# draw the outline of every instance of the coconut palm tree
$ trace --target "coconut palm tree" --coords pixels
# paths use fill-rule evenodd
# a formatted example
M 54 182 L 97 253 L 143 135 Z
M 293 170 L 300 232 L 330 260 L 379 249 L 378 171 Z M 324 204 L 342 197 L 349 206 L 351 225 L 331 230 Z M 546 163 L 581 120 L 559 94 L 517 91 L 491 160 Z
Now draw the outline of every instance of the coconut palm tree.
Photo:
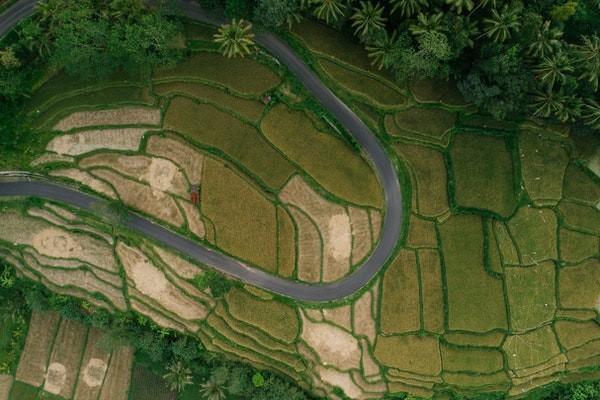
M 541 58 L 549 56 L 559 49 L 561 45 L 561 39 L 563 32 L 559 29 L 550 27 L 550 21 L 545 21 L 540 27 L 536 36 L 530 44 L 527 53 L 532 56 Z
M 242 19 L 239 20 L 233 19 L 231 23 L 220 26 L 217 33 L 214 36 L 214 42 L 220 44 L 220 49 L 221 53 L 229 58 L 237 56 L 243 57 L 250 54 L 255 45 L 253 38 L 254 38 L 254 34 L 251 32 L 252 24 Z
M 350 17 L 353 21 L 352 26 L 355 27 L 355 34 L 363 38 L 369 37 L 375 33 L 384 29 L 386 19 L 382 16 L 384 9 L 380 4 L 375 5 L 370 1 L 360 1 L 360 8 L 354 8 L 354 14 Z
M 368 53 L 368 57 L 372 59 L 371 64 L 376 66 L 380 70 L 386 66 L 387 62 L 387 58 L 394 46 L 396 42 L 397 31 L 395 31 L 390 35 L 387 31 L 383 31 L 381 35 L 378 35 L 378 37 L 372 44 L 365 46 Z
M 557 113 L 563 106 L 565 102 L 565 96 L 559 93 L 547 89 L 545 90 L 538 90 L 533 93 L 531 104 L 533 111 L 533 115 L 539 117 L 547 118 Z
M 577 120 L 581 115 L 583 103 L 579 98 L 573 95 L 565 95 L 563 104 L 561 108 L 555 113 L 555 117 L 559 119 L 562 122 L 573 122 Z
M 491 17 L 483 19 L 484 29 L 484 34 L 481 36 L 486 36 L 498 43 L 502 43 L 511 37 L 511 31 L 519 31 L 521 24 L 519 17 L 520 8 L 511 8 L 507 5 L 505 5 L 500 13 L 496 8 L 491 10 Z
M 574 72 L 574 68 L 571 64 L 571 62 L 567 56 L 563 53 L 558 53 L 548 57 L 544 57 L 542 61 L 532 69 L 537 77 L 542 82 L 550 89 L 552 89 L 556 83 L 562 84 L 566 81 L 569 74 Z
M 447 4 L 451 5 L 452 8 L 456 10 L 458 14 L 462 14 L 463 8 L 467 10 L 467 11 L 471 11 L 472 10 L 474 6 L 474 2 L 471 0 L 446 0 Z
M 600 74 L 600 37 L 595 34 L 592 36 L 582 36 L 583 44 L 574 46 L 574 53 L 577 61 L 582 71 L 579 77 L 588 81 L 593 86 L 594 90 L 598 90 Z
M 172 391 L 179 392 L 183 391 L 184 388 L 192 383 L 192 379 L 191 370 L 185 366 L 181 361 L 177 361 L 170 364 L 167 368 L 167 372 L 163 376 L 169 387 Z
M 317 6 L 314 11 L 314 15 L 318 18 L 324 20 L 328 23 L 332 23 L 337 21 L 340 17 L 344 15 L 345 7 L 344 0 L 314 0 L 314 2 Z
M 52 34 L 55 30 L 58 24 L 56 17 L 60 12 L 63 9 L 68 5 L 64 0 L 44 0 L 37 3 L 36 8 L 36 17 L 39 22 L 41 26 L 43 26 L 46 33 Z
M 594 100 L 590 99 L 585 102 L 582 111 L 582 116 L 585 124 L 591 127 L 596 130 L 600 130 L 600 104 Z
M 470 16 L 458 16 L 455 20 L 452 28 L 455 36 L 458 43 L 463 43 L 466 47 L 473 48 L 475 43 L 474 39 L 479 35 L 480 31 L 476 20 L 471 20 Z
M 224 400 L 226 397 L 225 385 L 227 381 L 217 374 L 212 374 L 206 382 L 201 385 L 200 393 L 202 397 L 207 400 Z
M 393 5 L 391 13 L 393 13 L 397 10 L 400 10 L 400 14 L 404 17 L 408 18 L 420 12 L 424 8 L 428 6 L 428 0 L 390 0 Z
M 411 24 L 408 29 L 415 35 L 421 35 L 425 33 L 434 31 L 437 32 L 443 32 L 443 28 L 441 24 L 443 17 L 443 12 L 438 12 L 440 13 L 428 15 L 421 13 L 418 15 L 416 24 Z

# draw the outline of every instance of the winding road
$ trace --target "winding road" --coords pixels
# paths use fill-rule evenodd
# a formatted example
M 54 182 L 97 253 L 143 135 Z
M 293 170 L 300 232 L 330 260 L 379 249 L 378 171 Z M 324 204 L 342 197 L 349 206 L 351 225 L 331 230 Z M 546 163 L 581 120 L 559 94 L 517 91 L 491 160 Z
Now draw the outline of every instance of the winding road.
M 132 212 L 125 223 L 127 227 L 168 247 L 180 251 L 193 259 L 250 284 L 296 300 L 315 302 L 333 301 L 352 295 L 368 283 L 383 267 L 392 255 L 401 235 L 403 212 L 402 196 L 395 166 L 376 137 L 368 128 L 316 75 L 294 52 L 289 46 L 272 34 L 264 33 L 256 36 L 256 41 L 288 68 L 356 140 L 374 167 L 385 194 L 385 210 L 380 240 L 368 259 L 350 275 L 333 283 L 321 284 L 306 284 L 274 276 L 249 266 L 238 260 L 195 242 Z M 20 178 L 12 181 L 0 182 L 0 196 L 29 196 L 53 200 L 91 211 L 95 204 L 104 200 L 57 183 Z M 34 13 L 37 0 L 20 0 L 0 16 L 0 36 L 4 35 L 22 19 Z M 219 23 L 218 19 L 209 16 L 194 3 L 184 0 L 179 0 L 179 5 L 188 18 L 212 24 Z

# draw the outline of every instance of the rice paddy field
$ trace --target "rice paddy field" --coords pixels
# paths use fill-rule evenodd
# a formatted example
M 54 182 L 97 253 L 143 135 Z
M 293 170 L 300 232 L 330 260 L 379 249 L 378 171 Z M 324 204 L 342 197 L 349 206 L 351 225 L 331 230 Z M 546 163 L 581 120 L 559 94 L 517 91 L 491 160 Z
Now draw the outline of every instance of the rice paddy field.
M 376 399 L 404 393 L 423 398 L 450 399 L 450 393 L 521 398 L 558 383 L 600 378 L 600 178 L 587 168 L 569 134 L 531 123 L 521 126 L 490 121 L 465 104 L 451 82 L 417 82 L 403 88 L 372 66 L 360 48 L 329 28 L 307 21 L 291 31 L 296 44 L 312 54 L 314 68 L 381 139 L 402 174 L 407 206 L 404 234 L 397 252 L 380 275 L 353 297 L 334 304 L 296 304 L 251 287 L 236 286 L 220 299 L 193 286 L 194 278 L 206 270 L 181 255 L 113 229 L 98 219 L 49 202 L 32 205 L 3 202 L 0 223 L 0 253 L 24 277 L 40 282 L 55 292 L 79 298 L 107 310 L 134 311 L 163 327 L 198 338 L 209 351 L 286 375 L 315 395 L 335 399 Z M 318 111 L 302 91 L 294 92 L 283 71 L 260 56 L 231 61 L 212 53 L 196 51 L 180 65 L 145 78 L 118 77 L 103 85 L 67 81 L 60 74 L 43 85 L 31 100 L 32 123 L 49 137 L 44 151 L 31 160 L 33 169 L 123 203 L 166 226 L 275 275 L 306 282 L 331 282 L 346 276 L 370 253 L 379 236 L 383 195 L 371 166 Z M 27 340 L 13 381 L 0 379 L 0 391 L 9 384 L 9 400 L 38 399 L 41 393 L 62 397 L 116 399 L 130 381 L 112 370 L 115 354 L 108 356 L 92 348 L 96 332 L 53 316 L 33 314 L 29 331 L 43 332 L 37 340 Z M 124 352 L 115 367 L 129 370 L 133 399 L 173 399 L 160 378 L 133 364 L 132 355 Z M 103 385 L 85 387 L 81 370 L 88 359 L 105 361 Z M 210 37 L 210 27 L 187 26 L 188 40 L 196 44 Z M 191 190 L 198 190 L 198 205 L 191 200 Z M 250 70 L 253 80 L 242 79 Z

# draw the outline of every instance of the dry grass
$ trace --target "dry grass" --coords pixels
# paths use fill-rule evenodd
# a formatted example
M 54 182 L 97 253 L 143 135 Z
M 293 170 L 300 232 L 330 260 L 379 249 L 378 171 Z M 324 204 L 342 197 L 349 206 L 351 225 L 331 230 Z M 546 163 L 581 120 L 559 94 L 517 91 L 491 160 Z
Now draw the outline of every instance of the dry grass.
M 435 229 L 435 223 L 421 218 L 414 214 L 411 214 L 410 219 L 408 236 L 407 240 L 410 247 L 419 248 L 437 248 L 437 237 Z
M 354 335 L 362 335 L 368 338 L 371 344 L 375 343 L 376 333 L 376 326 L 372 311 L 372 295 L 370 291 L 366 291 L 353 305 L 353 315 Z
M 16 374 L 16 379 L 36 387 L 41 386 L 44 382 L 46 370 L 51 352 L 54 339 L 60 318 L 59 315 L 53 312 L 43 312 L 33 311 L 32 313 L 27 336 L 23 352 L 22 351 Z
M 441 334 L 444 330 L 444 305 L 442 275 L 440 256 L 437 250 L 422 249 L 417 252 L 421 276 L 423 317 L 423 328 L 427 331 Z
M 451 217 L 439 227 L 445 264 L 448 302 L 448 323 L 450 329 L 483 332 L 498 328 L 507 328 L 507 320 L 502 281 L 491 277 L 485 270 L 483 264 L 483 228 L 481 218 L 473 215 L 462 215 Z
M 227 293 L 226 297 L 229 313 L 236 319 L 254 326 L 268 334 L 274 338 L 287 343 L 291 343 L 295 341 L 300 329 L 297 312 L 293 307 L 274 301 L 265 301 L 251 295 L 240 289 L 232 289 Z
M 165 116 L 164 127 L 169 130 L 178 132 L 193 140 L 218 149 L 230 156 L 259 177 L 273 189 L 278 189 L 283 185 L 296 168 L 269 144 L 267 140 L 253 127 L 216 108 L 212 105 L 195 103 L 191 100 L 179 97 L 172 100 Z
M 84 154 L 98 149 L 121 150 L 127 150 L 134 151 L 138 149 L 140 144 L 141 139 L 148 130 L 147 128 L 114 128 L 112 129 L 101 129 L 87 130 L 71 134 L 59 136 L 51 140 L 47 146 L 47 150 L 63 155 L 65 154 L 74 156 Z
M 575 348 L 589 342 L 600 338 L 600 326 L 594 321 L 579 322 L 571 321 L 557 321 L 553 324 L 559 340 L 559 341 L 564 348 L 569 349 Z
M 216 231 L 217 245 L 224 250 L 270 272 L 277 272 L 277 231 L 276 208 L 261 192 L 240 176 L 228 165 L 212 159 L 206 159 L 205 164 L 204 179 L 201 196 L 202 213 L 214 223 Z
M 383 334 L 397 334 L 418 331 L 420 328 L 420 297 L 419 280 L 417 262 L 415 252 L 411 250 L 403 249 L 398 255 L 387 269 L 383 278 L 381 306 L 379 319 L 381 332 Z
M 576 166 L 575 164 L 570 164 L 566 171 L 564 182 L 564 197 L 568 199 L 577 200 L 585 203 L 593 207 L 600 201 L 600 188 L 596 181 L 581 168 Z
M 131 370 L 133 364 L 134 352 L 131 347 L 121 347 L 113 352 L 107 374 L 98 400 L 127 400 L 128 389 L 130 384 Z
M 118 193 L 121 199 L 124 203 L 152 216 L 163 221 L 176 226 L 182 226 L 184 223 L 184 219 L 174 199 L 163 192 L 152 188 L 151 187 L 123 177 L 115 172 L 104 169 L 95 169 L 90 172 L 95 176 L 111 183 Z
M 437 338 L 426 336 L 407 335 L 405 336 L 378 336 L 374 352 L 375 357 L 386 366 L 422 375 L 434 376 L 439 374 L 442 369 L 440 347 Z
M 508 300 L 511 330 L 516 332 L 529 330 L 538 327 L 545 323 L 553 320 L 556 311 L 555 268 L 554 262 L 548 261 L 535 266 L 526 268 L 518 267 L 505 268 L 505 281 Z
M 369 215 L 368 211 L 357 207 L 349 206 L 348 209 L 352 231 L 352 248 L 351 261 L 352 265 L 357 265 L 368 255 L 371 250 L 372 242 Z
M 290 277 L 293 275 L 296 268 L 296 241 L 295 237 L 296 231 L 292 218 L 285 208 L 281 207 L 277 207 L 278 225 L 278 274 L 284 277 Z
M 31 162 L 31 166 L 35 167 L 53 163 L 71 163 L 75 160 L 73 157 L 54 153 L 44 153 L 44 154 L 36 158 Z
M 156 94 L 160 96 L 171 96 L 181 94 L 201 100 L 206 100 L 229 109 L 251 120 L 258 120 L 261 116 L 265 106 L 260 102 L 256 100 L 252 100 L 239 97 L 235 97 L 222 90 L 202 84 L 185 82 L 168 82 L 154 85 L 153 89 Z
M 180 199 L 178 199 L 177 202 L 183 211 L 185 215 L 187 221 L 188 229 L 195 235 L 199 238 L 204 239 L 206 235 L 206 230 L 205 225 L 202 219 L 199 208 L 191 203 Z
M 195 53 L 193 56 L 171 68 L 164 68 L 156 70 L 154 74 L 154 79 L 195 79 L 212 81 L 243 93 L 258 94 L 270 90 L 280 83 L 279 77 L 268 68 L 255 61 L 250 58 L 226 58 L 218 53 Z M 252 76 L 252 80 L 247 78 Z
M 598 289 L 598 282 L 600 282 L 600 261 L 597 259 L 590 259 L 576 266 L 562 268 L 559 272 L 559 292 L 560 306 L 564 308 L 574 308 L 598 310 L 600 302 L 600 293 Z
M 577 263 L 582 261 L 587 258 L 597 256 L 600 250 L 600 239 L 596 236 L 586 234 L 562 228 L 561 227 L 559 235 L 559 241 L 560 247 L 559 251 L 561 260 L 568 262 Z
M 207 316 L 207 312 L 206 308 L 186 295 L 178 288 L 169 281 L 162 270 L 152 264 L 148 257 L 138 249 L 130 247 L 120 242 L 116 246 L 117 253 L 125 269 L 130 285 L 134 286 L 141 294 L 155 301 L 162 307 L 169 312 L 183 319 L 190 321 L 203 319 Z
M 438 81 L 427 79 L 423 79 L 417 81 L 411 85 L 411 90 L 416 100 L 420 102 L 437 102 L 446 104 L 452 106 L 461 106 L 467 104 L 453 81 Z
M 399 155 L 403 158 L 414 175 L 416 182 L 416 192 L 418 208 L 418 212 L 422 215 L 432 217 L 440 215 L 446 212 L 449 208 L 448 203 L 447 180 L 447 171 L 442 153 L 426 147 L 413 145 L 396 145 L 395 149 Z
M 27 214 L 31 216 L 43 219 L 53 225 L 59 226 L 69 230 L 90 233 L 95 237 L 101 237 L 106 243 L 110 244 L 114 243 L 112 237 L 102 231 L 84 223 L 71 222 L 60 217 L 56 214 L 46 209 L 36 208 L 32 207 L 27 210 Z
M 318 131 L 305 113 L 300 111 L 292 111 L 280 105 L 271 110 L 262 121 L 261 126 L 262 131 L 269 141 L 316 180 L 324 189 L 340 198 L 359 205 L 381 208 L 383 204 L 383 196 L 375 174 L 368 163 L 337 137 Z
M 72 129 L 90 126 L 123 125 L 149 125 L 156 126 L 160 125 L 161 119 L 161 114 L 160 109 L 143 107 L 123 107 L 114 109 L 76 112 L 69 115 L 61 120 L 54 126 L 54 130 L 67 131 Z
M 302 212 L 290 206 L 288 209 L 296 224 L 298 231 L 298 236 L 297 243 L 298 249 L 297 272 L 298 279 L 307 282 L 321 282 L 322 256 L 322 240 L 316 225 Z
M 110 357 L 110 353 L 102 349 L 99 345 L 99 341 L 103 333 L 99 330 L 95 328 L 91 328 L 88 333 L 87 341 L 81 364 L 81 366 L 75 392 L 74 399 L 81 400 L 96 400 L 100 393 L 108 367 Z
M 327 282 L 339 279 L 346 275 L 350 269 L 350 259 L 352 248 L 352 244 L 350 220 L 344 207 L 323 198 L 317 193 L 299 176 L 294 176 L 280 193 L 280 199 L 285 203 L 294 205 L 306 213 L 317 226 L 323 240 L 323 263 L 322 280 Z
M 526 265 L 532 265 L 545 260 L 558 259 L 557 244 L 557 221 L 556 216 L 552 210 L 548 209 L 537 209 L 526 206 L 519 209 L 508 223 L 508 227 L 511 234 L 515 241 L 521 257 L 521 264 Z
M 447 342 L 460 346 L 489 347 L 499 347 L 507 335 L 501 332 L 493 332 L 485 334 L 480 334 L 461 332 L 448 332 L 450 333 L 445 333 L 444 338 Z
M 103 181 L 94 177 L 87 172 L 73 168 L 67 169 L 58 169 L 49 172 L 49 175 L 59 177 L 65 177 L 80 183 L 101 194 L 113 199 L 118 199 L 118 196 L 114 190 L 110 185 Z
M 361 350 L 357 339 L 343 329 L 327 323 L 314 323 L 304 317 L 302 327 L 302 339 L 318 354 L 321 361 L 324 365 L 330 365 L 335 367 L 340 370 L 347 371 L 351 369 L 360 368 L 361 354 Z
M 179 140 L 173 137 L 163 137 L 154 135 L 149 138 L 146 147 L 146 151 L 150 154 L 162 157 L 169 159 L 180 166 L 191 184 L 201 184 L 204 158 L 203 154 L 197 151 L 188 143 Z
M 79 372 L 80 365 L 86 341 L 87 331 L 87 327 L 81 323 L 65 319 L 62 319 L 58 330 L 50 358 L 43 388 L 46 392 L 69 399 L 72 397 Z
M 561 201 L 558 208 L 559 212 L 564 217 L 564 225 L 569 228 L 596 235 L 596 236 L 600 236 L 600 210 L 592 207 L 585 206 L 580 204 L 567 201 Z
M 153 249 L 167 266 L 172 270 L 175 274 L 184 279 L 190 280 L 195 278 L 196 276 L 204 274 L 205 271 L 201 268 L 179 256 L 169 251 L 157 246 L 152 246 Z
M 440 140 L 449 130 L 453 128 L 456 122 L 456 113 L 450 112 L 442 109 L 420 108 L 412 108 L 397 112 L 394 118 L 397 126 L 402 130 L 414 132 Z
M 155 309 L 149 306 L 144 302 L 133 297 L 130 298 L 131 309 L 136 312 L 150 319 L 159 326 L 163 328 L 170 329 L 182 333 L 187 333 L 188 329 L 188 326 L 194 326 L 191 324 L 189 325 L 185 323 L 180 322 L 167 317 L 163 314 Z
M 560 353 L 555 334 L 549 326 L 545 326 L 536 330 L 520 335 L 511 335 L 507 337 L 502 347 L 507 356 L 508 365 L 511 370 L 518 370 L 533 367 L 549 360 Z
M 352 331 L 352 322 L 351 307 L 352 306 L 348 305 L 341 306 L 332 308 L 323 308 L 322 312 L 324 319 L 345 329 L 348 331 Z
M 84 158 L 79 162 L 79 166 L 86 169 L 97 167 L 107 167 L 117 171 L 137 181 L 146 183 L 152 188 L 157 191 L 168 192 L 185 198 L 189 197 L 189 186 L 186 178 L 175 164 L 168 160 L 162 158 L 150 157 L 135 155 L 123 155 L 116 153 L 100 153 Z
M 469 372 L 486 374 L 498 371 L 503 369 L 503 355 L 499 350 L 459 347 L 442 345 L 441 349 L 443 368 L 445 372 Z

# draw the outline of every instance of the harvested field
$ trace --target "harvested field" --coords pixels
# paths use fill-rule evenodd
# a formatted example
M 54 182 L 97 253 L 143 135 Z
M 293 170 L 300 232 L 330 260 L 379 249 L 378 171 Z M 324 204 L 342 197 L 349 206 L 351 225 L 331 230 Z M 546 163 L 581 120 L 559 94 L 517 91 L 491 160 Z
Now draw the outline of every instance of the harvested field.
M 137 363 L 133 369 L 129 399 L 132 400 L 176 400 L 176 393 L 169 390 L 167 383 L 163 378 L 151 372 Z
M 410 88 L 415 98 L 418 102 L 434 102 L 443 103 L 450 106 L 462 106 L 467 104 L 457 87 L 455 81 L 443 81 L 427 79 L 421 79 L 412 84 Z
M 556 309 L 555 272 L 555 265 L 551 260 L 534 266 L 525 268 L 519 267 L 510 267 L 505 269 L 505 278 L 509 309 L 511 331 L 525 331 L 535 328 L 553 320 Z
M 160 109 L 156 108 L 136 107 L 123 107 L 114 109 L 75 112 L 59 121 L 54 127 L 54 130 L 65 131 L 77 128 L 92 126 L 121 125 L 147 125 L 156 126 L 160 125 L 161 119 L 161 114 Z
M 74 168 L 67 169 L 59 169 L 50 171 L 49 175 L 57 177 L 65 177 L 80 183 L 96 192 L 104 195 L 112 199 L 118 199 L 118 196 L 113 188 L 109 184 L 102 180 L 96 178 L 87 172 Z
M 108 244 L 112 244 L 113 240 L 110 235 L 94 227 L 84 223 L 71 222 L 60 217 L 55 213 L 52 212 L 47 209 L 37 208 L 32 207 L 27 210 L 27 215 L 34 217 L 40 218 L 48 222 L 52 225 L 62 227 L 71 231 L 76 231 L 90 233 L 93 238 L 100 238 Z
M 302 338 L 319 356 L 321 363 L 325 365 L 331 365 L 342 371 L 346 371 L 360 368 L 361 356 L 361 350 L 358 340 L 349 333 L 333 325 L 326 323 L 314 323 L 303 317 L 302 332 Z
M 160 192 L 166 192 L 186 198 L 189 197 L 189 185 L 186 178 L 174 163 L 166 159 L 154 157 L 124 155 L 116 153 L 100 153 L 84 158 L 79 162 L 79 166 L 86 169 L 97 167 L 106 167 L 112 169 L 137 181 L 147 183 L 153 189 Z
M 444 334 L 444 340 L 452 344 L 460 346 L 490 347 L 499 347 L 502 343 L 506 335 L 501 332 L 493 332 L 482 335 L 483 334 L 451 332 Z
M 600 239 L 596 236 L 586 234 L 563 228 L 561 228 L 559 235 L 559 249 L 560 259 L 567 262 L 576 263 L 580 262 L 588 258 L 598 255 L 600 250 Z
M 351 265 L 357 265 L 370 253 L 372 242 L 369 215 L 368 211 L 357 207 L 349 206 L 348 209 L 352 231 L 352 242 Z
M 561 201 L 558 208 L 559 212 L 563 217 L 565 226 L 574 230 L 579 230 L 583 232 L 593 234 L 600 237 L 600 212 L 598 209 L 567 201 Z
M 481 218 L 473 215 L 463 215 L 451 217 L 439 227 L 444 257 L 448 298 L 448 324 L 450 329 L 474 331 L 482 333 L 498 328 L 507 329 L 507 320 L 502 281 L 492 277 L 485 271 L 483 264 L 483 228 Z
M 556 321 L 554 325 L 559 341 L 564 348 L 569 349 L 575 348 L 589 342 L 600 338 L 600 325 L 594 321 L 579 322 L 569 321 Z
M 357 386 L 352 379 L 351 375 L 348 373 L 341 372 L 333 368 L 327 368 L 320 365 L 316 367 L 316 372 L 323 382 L 334 387 L 341 388 L 346 395 L 353 399 L 360 398 L 363 392 L 360 387 Z
M 444 329 L 444 304 L 440 255 L 437 250 L 422 249 L 417 252 L 420 270 L 422 291 L 423 322 L 424 326 L 422 328 L 429 332 L 442 333 Z
M 79 218 L 76 214 L 69 210 L 65 207 L 56 205 L 51 203 L 44 203 L 45 208 L 50 210 L 56 214 L 60 217 L 64 219 L 72 222 L 77 220 Z
M 122 201 L 126 204 L 167 223 L 177 226 L 182 226 L 184 223 L 184 219 L 174 199 L 163 192 L 152 188 L 151 187 L 126 178 L 112 171 L 105 169 L 95 169 L 90 172 L 95 176 L 111 183 L 118 193 Z
M 183 210 L 189 231 L 200 239 L 204 239 L 206 236 L 206 228 L 198 207 L 187 201 L 186 201 L 177 198 L 177 202 L 181 209 Z
M 520 208 L 507 224 L 511 235 L 514 239 L 521 258 L 521 264 L 526 265 L 532 265 L 542 261 L 554 259 L 558 259 L 557 242 L 557 221 L 556 216 L 552 210 L 548 209 L 538 209 L 525 206 Z
M 36 387 L 41 386 L 44 382 L 48 362 L 60 318 L 57 313 L 49 312 L 42 312 L 33 311 L 32 313 L 24 349 L 21 355 L 16 374 L 16 379 Z
M 207 312 L 206 308 L 184 294 L 166 278 L 165 274 L 159 268 L 152 264 L 146 255 L 139 250 L 119 242 L 116 247 L 117 253 L 125 269 L 128 279 L 132 285 L 144 295 L 160 304 L 166 310 L 188 321 L 203 319 L 207 316 Z
M 323 263 L 322 280 L 327 282 L 336 280 L 346 275 L 350 269 L 350 259 L 352 248 L 352 244 L 350 220 L 344 207 L 326 200 L 317 193 L 299 176 L 294 176 L 280 193 L 280 199 L 285 203 L 294 205 L 306 213 L 317 226 L 323 240 Z
M 74 156 L 84 154 L 98 149 L 117 150 L 127 150 L 134 151 L 139 148 L 141 139 L 148 130 L 147 128 L 115 128 L 111 129 L 100 129 L 80 131 L 76 133 L 59 136 L 51 140 L 47 146 L 47 150 L 63 155 L 69 155 Z
M 423 216 L 434 217 L 438 216 L 448 211 L 447 176 L 446 167 L 442 153 L 424 146 L 408 145 L 401 144 L 394 147 L 396 151 L 404 160 L 414 175 L 416 182 L 416 192 L 418 212 Z
M 532 200 L 537 204 L 556 204 L 562 197 L 562 191 L 563 179 L 569 159 L 568 155 L 564 147 L 558 142 L 546 140 L 532 132 L 523 132 L 519 137 L 519 151 L 522 177 L 527 191 Z
M 381 368 L 374 359 L 371 353 L 369 343 L 364 337 L 360 339 L 361 350 L 362 352 L 361 365 L 364 376 L 368 379 L 376 380 L 374 379 L 380 379 L 381 372 Z
M 280 105 L 273 108 L 263 119 L 261 123 L 261 129 L 269 141 L 316 180 L 325 190 L 342 199 L 358 205 L 381 208 L 383 203 L 382 192 L 374 172 L 366 161 L 362 158 L 347 145 L 335 136 L 323 133 L 316 129 L 309 117 L 303 111 L 292 111 Z
M 172 252 L 157 246 L 152 246 L 152 248 L 169 268 L 171 270 L 177 275 L 182 278 L 188 280 L 194 279 L 198 275 L 204 274 L 204 269 L 188 261 Z
M 229 313 L 235 318 L 241 321 L 252 325 L 268 334 L 274 338 L 287 343 L 291 343 L 295 340 L 299 333 L 300 328 L 296 309 L 282 303 L 275 301 L 265 301 L 253 296 L 242 290 L 238 289 L 232 289 L 226 294 L 225 299 L 227 303 Z
M 596 180 L 587 172 L 574 164 L 570 164 L 567 169 L 564 181 L 564 197 L 567 199 L 576 200 L 587 204 L 593 207 L 600 201 L 600 188 Z
M 397 107 L 406 104 L 407 98 L 398 91 L 376 79 L 366 74 L 355 71 L 340 64 L 324 58 L 320 58 L 318 62 L 327 75 L 340 85 L 351 91 L 367 97 L 376 103 L 384 106 Z
M 322 313 L 325 320 L 336 325 L 345 329 L 350 332 L 352 331 L 352 324 L 351 305 L 346 305 L 332 308 L 326 308 L 322 309 Z
M 54 163 L 71 163 L 75 160 L 73 157 L 54 153 L 45 153 L 40 156 L 36 158 L 31 162 L 31 166 L 37 167 L 38 166 Z
M 12 376 L 8 375 L 0 374 L 0 400 L 9 400 L 9 395 L 14 379 Z
M 155 69 L 154 79 L 161 80 L 169 80 L 176 79 L 181 80 L 196 79 L 200 81 L 211 81 L 230 88 L 236 91 L 251 94 L 260 94 L 273 88 L 280 83 L 279 77 L 268 68 L 249 58 L 224 58 L 221 54 L 200 52 L 173 67 Z M 247 79 L 250 75 L 254 79 Z
M 257 266 L 267 271 L 275 273 L 277 269 L 277 229 L 276 208 L 261 192 L 235 172 L 230 166 L 212 159 L 206 159 L 205 163 L 203 187 L 201 195 L 202 213 L 214 223 L 216 231 L 217 245 L 224 250 Z
M 130 347 L 120 347 L 113 352 L 106 377 L 98 400 L 128 400 L 128 389 L 130 385 L 131 370 L 134 356 L 134 350 Z
M 414 214 L 411 214 L 410 219 L 408 236 L 407 240 L 408 242 L 408 246 L 415 248 L 438 248 L 437 235 L 435 229 L 435 223 L 421 218 Z
M 577 265 L 560 269 L 559 274 L 559 292 L 560 306 L 564 308 L 574 308 L 598 310 L 600 302 L 600 291 L 598 283 L 600 280 L 600 261 L 597 259 L 590 259 Z
M 475 348 L 459 347 L 446 345 L 442 345 L 441 350 L 444 372 L 470 372 L 483 374 L 487 374 L 498 371 L 503 369 L 503 354 L 498 350 Z
M 434 376 L 439 374 L 442 370 L 439 341 L 435 338 L 426 336 L 407 335 L 409 336 L 378 336 L 374 352 L 375 357 L 385 366 L 422 375 Z
M 418 331 L 420 328 L 420 303 L 419 270 L 417 264 L 416 255 L 414 251 L 403 249 L 398 255 L 385 272 L 382 283 L 382 295 L 379 319 L 381 334 L 397 334 Z
M 99 347 L 99 341 L 103 333 L 95 328 L 90 328 L 88 333 L 86 346 L 83 355 L 75 392 L 74 399 L 81 400 L 96 400 L 100 393 L 107 371 L 110 358 L 110 354 Z
M 146 146 L 146 152 L 150 154 L 166 158 L 172 161 L 181 167 L 187 178 L 190 184 L 200 184 L 202 180 L 202 174 L 204 158 L 203 154 L 195 150 L 189 143 L 181 141 L 173 137 L 164 137 L 153 135 L 148 140 Z
M 218 149 L 225 153 L 256 175 L 272 188 L 277 189 L 283 185 L 297 168 L 272 147 L 264 137 L 253 127 L 220 110 L 209 104 L 198 104 L 189 99 L 178 97 L 173 99 L 166 113 L 164 124 L 165 129 L 178 132 L 190 139 Z
M 376 324 L 373 316 L 372 307 L 372 294 L 370 291 L 366 291 L 353 305 L 353 317 L 354 335 L 361 335 L 367 337 L 371 344 L 375 343 L 376 333 Z
M 155 323 L 162 328 L 168 329 L 182 333 L 188 333 L 188 330 L 195 331 L 198 329 L 192 324 L 188 324 L 166 317 L 163 313 L 156 311 L 156 308 L 149 306 L 144 302 L 133 297 L 130 298 L 131 309 L 136 312 L 150 319 Z
M 461 388 L 480 388 L 494 385 L 494 391 L 502 391 L 508 389 L 509 385 L 509 379 L 506 372 L 502 371 L 487 375 L 470 375 L 457 373 L 445 372 L 441 375 L 447 384 Z M 496 385 L 502 385 L 502 389 L 496 389 Z
M 517 204 L 517 198 L 513 178 L 513 166 L 510 152 L 505 138 L 472 134 L 461 133 L 456 135 L 450 150 L 451 172 L 455 185 L 454 198 L 457 205 L 461 207 L 488 210 L 504 217 L 510 216 Z
M 443 109 L 425 108 L 411 108 L 409 109 L 400 111 L 396 113 L 394 118 L 396 124 L 400 129 L 413 132 L 432 137 L 440 140 L 447 132 L 453 128 L 456 122 L 456 114 Z
M 78 322 L 62 319 L 59 326 L 49 362 L 46 377 L 43 388 L 46 392 L 69 399 L 73 396 L 74 389 L 76 384 L 83 352 L 84 351 L 88 329 L 82 324 Z
M 520 261 L 518 252 L 514 242 L 509 233 L 507 226 L 502 222 L 497 220 L 493 220 L 493 229 L 500 253 L 502 260 L 503 264 L 510 265 L 520 265 Z
M 545 326 L 536 330 L 520 335 L 512 335 L 508 336 L 502 347 L 506 354 L 509 367 L 513 370 L 517 370 L 536 366 L 546 361 L 559 354 L 560 352 L 555 334 L 549 326 Z
M 297 233 L 292 218 L 285 208 L 281 207 L 277 207 L 278 231 L 278 275 L 285 277 L 292 277 L 296 269 L 296 235 Z M 320 259 L 318 264 L 320 267 Z
M 168 82 L 154 85 L 153 89 L 156 94 L 160 96 L 164 96 L 185 95 L 200 100 L 205 100 L 219 106 L 227 108 L 250 120 L 259 120 L 265 107 L 262 103 L 256 100 L 252 100 L 233 96 L 220 89 L 215 88 L 204 84 L 184 82 Z

